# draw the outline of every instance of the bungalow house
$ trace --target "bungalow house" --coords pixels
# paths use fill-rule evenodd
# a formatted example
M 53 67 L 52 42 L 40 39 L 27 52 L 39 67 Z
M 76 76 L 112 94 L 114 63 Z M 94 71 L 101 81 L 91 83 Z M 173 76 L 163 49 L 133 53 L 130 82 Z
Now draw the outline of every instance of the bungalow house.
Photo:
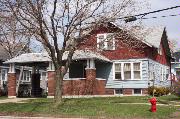
M 10 55 L 9 55 L 7 50 L 5 50 L 6 44 L 1 44 L 0 47 L 0 96 L 3 95 L 7 95 L 7 88 L 8 76 L 8 72 L 10 67 L 9 64 L 5 64 L 2 62 L 8 61 L 6 60 L 10 59 Z M 23 68 L 22 77 L 20 83 L 20 92 L 24 92 L 27 91 L 31 84 L 31 76 L 32 68 L 30 67 L 25 67 Z M 14 52 L 12 52 L 13 55 L 17 55 L 20 54 L 18 55 L 28 52 L 30 52 L 30 49 L 28 47 L 24 47 L 24 45 L 20 44 L 22 45 L 18 45 L 13 49 L 15 49 Z M 18 67 L 15 68 L 16 72 L 16 76 L 17 80 L 19 79 L 20 71 L 21 67 L 16 66 Z M 42 70 L 40 71 L 41 75 L 41 79 L 47 78 L 46 77 L 46 71 Z
M 172 63 L 171 61 L 171 71 L 173 75 L 174 75 L 176 79 L 180 80 L 180 52 L 178 51 L 176 52 L 174 52 L 173 55 L 175 59 Z
M 166 87 L 170 86 L 170 80 L 168 80 L 168 75 L 170 71 L 170 66 L 171 54 L 169 48 L 166 31 L 164 27 L 160 27 L 151 29 L 145 36 L 141 37 L 135 36 L 141 31 L 136 31 L 136 34 L 130 34 L 130 32 L 123 30 L 113 23 L 109 23 L 104 25 L 100 25 L 91 31 L 89 33 L 83 41 L 78 47 L 73 56 L 73 60 L 66 75 L 65 76 L 63 82 L 63 95 L 94 95 L 92 96 L 101 95 L 147 95 L 147 91 L 148 87 L 154 85 L 162 87 Z M 33 76 L 39 74 L 38 69 L 44 67 L 47 71 L 48 97 L 54 96 L 54 89 L 55 85 L 54 74 L 54 67 L 50 58 L 47 53 L 27 53 L 16 57 L 9 60 L 4 63 L 10 64 L 10 69 L 8 75 L 8 97 L 16 97 L 15 88 L 16 77 L 14 77 L 15 73 L 14 67 L 18 65 L 26 65 L 34 67 L 33 70 L 31 82 L 33 95 L 36 95 L 35 91 L 39 89 L 39 80 L 38 76 Z M 66 60 L 68 53 L 68 51 L 63 54 L 63 60 Z

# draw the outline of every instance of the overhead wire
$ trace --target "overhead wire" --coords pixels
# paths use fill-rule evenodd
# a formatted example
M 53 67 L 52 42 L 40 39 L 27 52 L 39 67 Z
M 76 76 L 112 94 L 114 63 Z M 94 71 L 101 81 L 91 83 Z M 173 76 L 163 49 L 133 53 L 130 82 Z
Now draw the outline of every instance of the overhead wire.
M 118 19 L 124 19 L 128 18 L 132 16 L 135 17 L 142 16 L 146 16 L 146 15 L 160 12 L 170 10 L 177 8 L 180 8 L 180 6 L 173 6 L 175 7 L 171 7 L 157 10 L 149 12 L 147 12 L 139 14 L 128 16 L 117 18 Z

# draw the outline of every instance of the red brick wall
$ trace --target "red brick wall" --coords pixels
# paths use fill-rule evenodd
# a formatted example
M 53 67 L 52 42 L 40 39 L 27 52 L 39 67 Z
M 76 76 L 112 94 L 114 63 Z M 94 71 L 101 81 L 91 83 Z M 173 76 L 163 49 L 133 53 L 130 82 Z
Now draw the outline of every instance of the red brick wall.
M 97 80 L 96 77 L 96 69 L 86 69 L 86 79 L 72 80 L 63 80 L 63 95 L 105 95 L 114 94 L 113 90 L 107 89 L 105 89 L 106 81 L 107 80 Z M 48 96 L 54 96 L 55 81 L 54 79 L 55 73 L 52 71 L 51 73 L 49 70 L 48 75 Z
M 8 73 L 8 96 L 16 96 L 16 74 L 14 73 Z
M 107 89 L 105 88 L 106 82 L 105 80 L 95 80 L 93 81 L 93 85 L 88 85 L 92 82 L 87 81 L 89 80 L 84 79 L 81 79 L 77 80 L 64 80 L 63 83 L 63 95 L 114 95 L 114 89 Z
M 132 95 L 132 89 L 123 89 L 123 95 Z
M 147 95 L 148 93 L 148 89 L 142 89 L 142 93 L 143 95 Z

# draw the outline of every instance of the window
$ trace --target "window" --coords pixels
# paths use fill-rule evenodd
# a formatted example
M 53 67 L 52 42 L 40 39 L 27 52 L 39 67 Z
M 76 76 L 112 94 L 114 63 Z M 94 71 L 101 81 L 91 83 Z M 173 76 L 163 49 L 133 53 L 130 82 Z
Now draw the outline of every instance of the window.
M 85 72 L 86 65 L 82 62 L 75 62 L 71 63 L 71 64 L 69 68 L 69 78 L 85 78 L 86 76 L 86 70 Z
M 23 81 L 25 81 L 29 82 L 31 77 L 31 71 L 23 71 Z
M 7 70 L 6 69 L 2 69 L 1 72 L 1 80 L 6 81 L 7 81 Z
M 114 66 L 114 79 L 117 80 L 131 80 L 136 79 L 134 80 L 141 79 L 141 63 L 139 62 L 137 62 L 133 63 L 135 62 L 130 63 L 130 62 L 125 63 L 121 62 L 123 63 L 115 63 Z
M 98 34 L 97 37 L 97 46 L 99 49 L 106 50 L 115 50 L 115 46 L 114 35 L 113 33 L 106 33 L 102 34 Z
M 46 72 L 41 72 L 41 78 L 39 79 L 43 80 L 46 80 L 47 78 Z
M 125 80 L 130 79 L 131 79 L 131 64 L 129 63 L 124 63 L 124 78 Z
M 140 89 L 134 89 L 133 91 L 135 92 L 132 94 L 141 95 L 142 94 L 142 90 Z
M 121 71 L 121 64 L 119 63 L 120 64 L 115 64 L 115 79 L 120 80 L 122 80 Z
M 133 65 L 134 75 L 134 79 L 141 79 L 140 70 L 140 63 L 134 63 Z
M 115 89 L 115 94 L 122 95 L 123 93 L 123 89 Z

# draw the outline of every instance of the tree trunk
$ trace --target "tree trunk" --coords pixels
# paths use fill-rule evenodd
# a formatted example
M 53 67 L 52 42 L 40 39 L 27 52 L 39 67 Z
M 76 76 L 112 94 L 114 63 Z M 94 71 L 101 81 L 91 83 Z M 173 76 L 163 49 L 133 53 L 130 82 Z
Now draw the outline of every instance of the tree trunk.
M 62 92 L 63 80 L 63 76 L 60 70 L 58 69 L 56 69 L 55 72 L 55 95 L 54 100 L 55 98 L 55 104 L 58 105 L 62 103 Z

